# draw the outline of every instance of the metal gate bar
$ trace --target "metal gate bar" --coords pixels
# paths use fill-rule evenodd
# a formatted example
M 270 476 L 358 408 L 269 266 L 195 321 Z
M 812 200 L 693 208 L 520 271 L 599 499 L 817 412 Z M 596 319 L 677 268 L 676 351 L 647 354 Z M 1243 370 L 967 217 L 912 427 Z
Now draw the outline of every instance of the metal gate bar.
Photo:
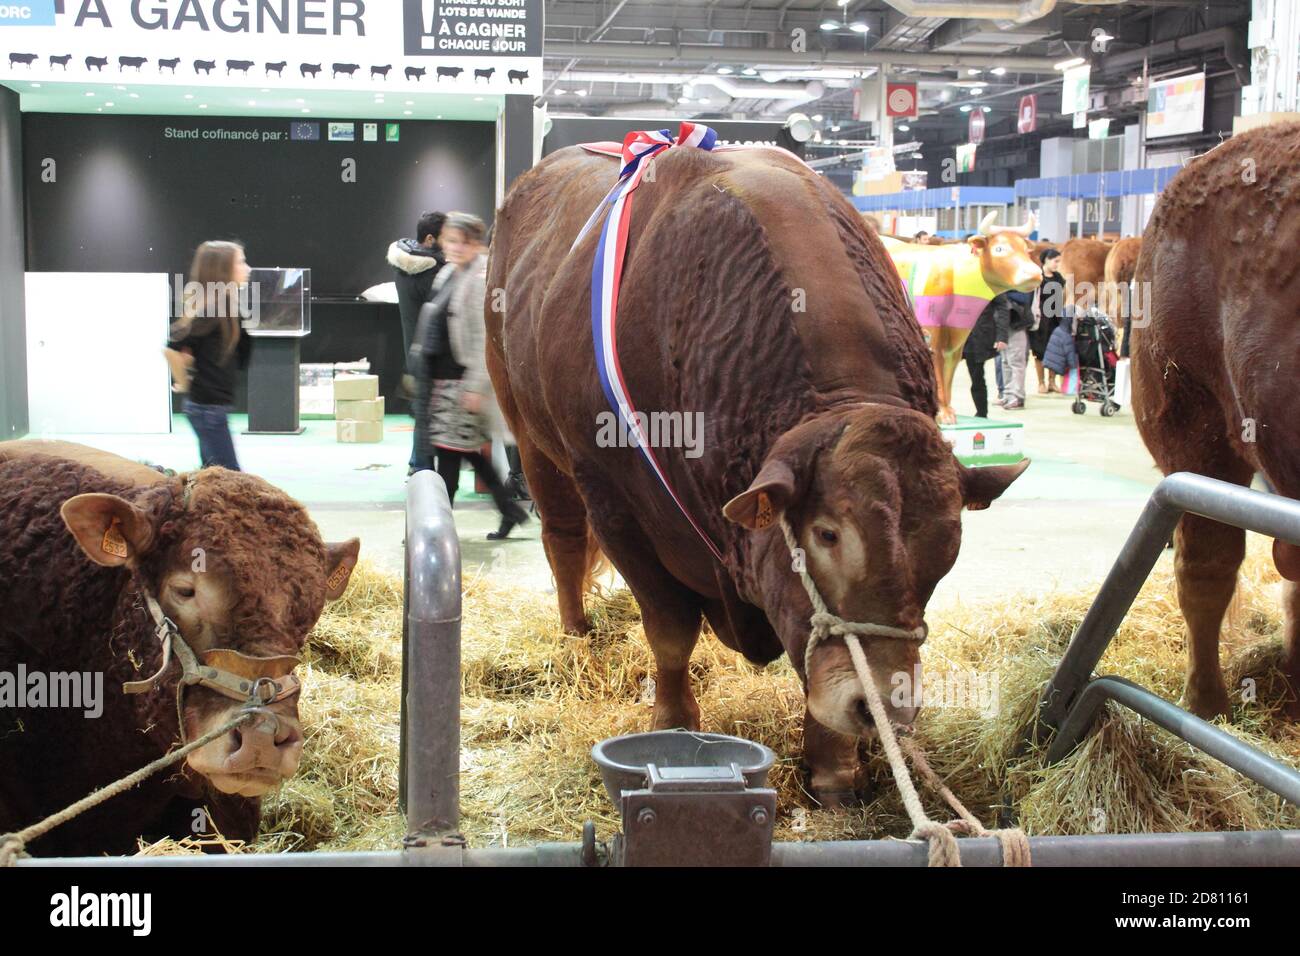
M 1135 683 L 1115 676 L 1104 676 L 1091 681 L 1079 696 L 1060 727 L 1047 753 L 1047 763 L 1054 763 L 1068 756 L 1087 734 L 1107 700 L 1113 700 L 1145 717 L 1178 737 L 1296 805 L 1300 805 L 1300 773 L 1279 763 L 1259 749 L 1191 714 Z
M 1070 752 L 1092 725 L 1106 698 L 1134 709 L 1289 800 L 1300 803 L 1300 774 L 1132 683 L 1111 678 L 1091 695 L 1086 694 L 1093 672 L 1184 513 L 1191 513 L 1300 545 L 1300 502 L 1190 473 L 1174 473 L 1158 484 L 1043 692 L 1030 738 L 1041 740 L 1058 731 L 1058 739 L 1049 750 L 1049 760 L 1059 760 Z
M 459 822 L 459 773 L 462 605 L 460 548 L 448 496 L 442 479 L 431 469 L 414 474 L 407 483 L 401 721 L 399 792 L 409 835 L 430 835 L 455 830 Z
M 1300 831 L 1267 831 L 1030 837 L 1033 864 L 1037 867 L 1092 866 L 1126 867 L 1221 866 L 1300 866 Z M 566 843 L 515 849 L 448 847 L 381 852 L 288 853 L 217 856 L 33 859 L 20 859 L 19 867 L 244 867 L 251 866 L 296 867 L 348 866 L 369 867 L 419 867 L 582 866 L 582 844 Z M 784 867 L 842 866 L 927 866 L 928 846 L 920 841 L 867 841 L 774 843 L 770 865 Z M 1001 867 L 1001 851 L 996 838 L 963 838 L 958 841 L 963 867 Z

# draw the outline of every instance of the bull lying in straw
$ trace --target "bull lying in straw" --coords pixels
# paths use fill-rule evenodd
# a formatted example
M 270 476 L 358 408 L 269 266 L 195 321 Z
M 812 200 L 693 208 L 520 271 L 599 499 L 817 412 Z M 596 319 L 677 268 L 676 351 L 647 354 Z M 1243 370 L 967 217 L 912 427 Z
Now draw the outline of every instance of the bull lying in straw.
M 185 763 L 79 816 L 28 846 L 36 856 L 130 852 L 138 836 L 186 836 L 215 827 L 232 839 L 250 839 L 257 831 L 261 796 L 295 773 L 303 750 L 293 666 L 325 603 L 343 594 L 360 550 L 358 539 L 327 545 L 301 505 L 259 478 L 215 468 L 172 478 L 112 455 L 60 442 L 15 442 L 0 447 L 0 681 L 23 672 L 29 691 L 49 675 L 101 675 L 102 699 L 95 707 L 68 707 L 54 695 L 27 695 L 0 710 L 0 834 L 19 829 L 156 759 L 182 740 L 196 740 L 248 706 L 256 712 L 245 723 L 189 754 Z

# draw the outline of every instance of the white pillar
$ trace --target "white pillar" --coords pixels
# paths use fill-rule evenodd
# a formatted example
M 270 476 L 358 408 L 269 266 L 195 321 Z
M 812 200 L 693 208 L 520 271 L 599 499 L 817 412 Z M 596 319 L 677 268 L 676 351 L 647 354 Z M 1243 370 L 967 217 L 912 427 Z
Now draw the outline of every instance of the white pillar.
M 1252 83 L 1242 90 L 1242 116 L 1259 113 L 1294 112 L 1300 110 L 1300 4 L 1293 0 L 1254 0 L 1248 34 L 1248 43 L 1252 57 Z

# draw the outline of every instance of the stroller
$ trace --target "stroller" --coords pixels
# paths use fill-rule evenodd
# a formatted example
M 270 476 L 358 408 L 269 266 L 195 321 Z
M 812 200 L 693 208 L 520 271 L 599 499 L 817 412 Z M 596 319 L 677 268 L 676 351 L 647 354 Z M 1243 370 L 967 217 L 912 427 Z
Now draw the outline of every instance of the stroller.
M 1118 359 L 1116 330 L 1106 314 L 1095 308 L 1078 314 L 1074 340 L 1079 362 L 1079 387 L 1071 410 L 1076 414 L 1085 414 L 1087 401 L 1101 403 L 1100 414 L 1104 417 L 1111 417 L 1121 407 L 1114 401 L 1116 370 Z

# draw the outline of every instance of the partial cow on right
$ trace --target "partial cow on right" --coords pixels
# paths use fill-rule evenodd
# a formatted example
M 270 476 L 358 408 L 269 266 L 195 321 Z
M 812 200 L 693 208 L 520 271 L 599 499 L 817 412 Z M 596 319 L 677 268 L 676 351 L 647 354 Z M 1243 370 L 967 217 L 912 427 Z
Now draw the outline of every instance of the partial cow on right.
M 1293 253 L 1300 241 L 1300 123 L 1264 126 L 1235 137 L 1188 164 L 1163 191 L 1146 231 L 1134 279 L 1148 290 L 1146 314 L 1133 316 L 1133 409 L 1141 436 L 1164 474 L 1187 471 L 1246 486 L 1260 472 L 1280 495 L 1300 499 L 1300 408 L 1296 385 L 1300 374 L 1300 263 Z M 1188 514 L 1177 529 L 1175 566 L 1179 601 L 1190 635 L 1185 698 L 1188 708 L 1203 718 L 1231 712 L 1231 700 L 1221 672 L 1218 650 L 1220 630 L 1245 552 L 1245 531 Z M 1288 714 L 1300 717 L 1300 588 L 1300 547 L 1275 540 L 1272 558 L 1284 579 L 1285 672 L 1291 691 Z

